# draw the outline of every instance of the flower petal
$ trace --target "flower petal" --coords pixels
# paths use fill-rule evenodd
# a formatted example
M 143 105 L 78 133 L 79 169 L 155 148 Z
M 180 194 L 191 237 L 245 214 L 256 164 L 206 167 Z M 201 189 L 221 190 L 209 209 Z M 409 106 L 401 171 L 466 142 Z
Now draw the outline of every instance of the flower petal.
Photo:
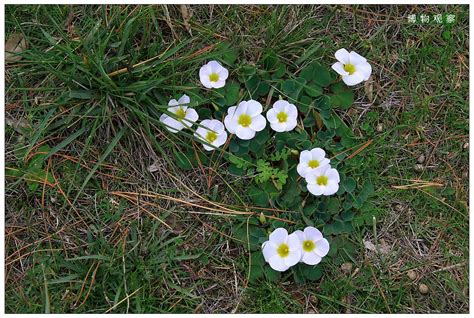
M 198 120 L 199 116 L 195 110 L 191 108 L 189 108 L 186 110 L 186 114 L 184 120 L 183 118 L 183 123 L 186 127 L 190 128 L 193 124 L 195 122 Z
M 283 258 L 284 264 L 289 267 L 290 267 L 298 263 L 301 259 L 301 250 L 299 249 L 291 251 L 287 257 Z
M 209 89 L 213 87 L 213 82 L 211 82 L 208 75 L 205 75 L 201 76 L 200 74 L 200 81 L 204 87 L 208 88 Z
M 233 106 L 228 108 L 226 117 L 224 119 L 224 123 L 226 128 L 230 133 L 235 134 L 235 130 L 237 126 L 237 120 L 235 116 L 235 111 L 237 107 L 238 106 Z
M 300 240 L 300 244 L 305 240 L 305 236 L 304 232 L 300 230 L 297 230 L 295 231 L 291 234 L 295 234 L 298 238 Z
M 253 100 L 249 100 L 248 102 L 247 100 L 247 109 L 246 113 L 253 117 L 258 115 L 262 113 L 263 108 L 261 104 L 257 101 Z
M 364 75 L 362 72 L 356 71 L 354 74 L 342 77 L 343 80 L 345 84 L 349 86 L 353 86 L 358 84 L 361 83 L 364 79 Z
M 349 62 L 349 53 L 345 48 L 341 48 L 343 49 L 340 49 L 335 52 L 335 56 L 338 61 L 344 64 L 350 63 Z
M 236 134 L 238 138 L 245 140 L 249 140 L 253 138 L 254 137 L 256 133 L 255 130 L 252 129 L 248 127 L 244 127 L 240 125 L 237 125 L 236 127 L 235 134 Z
M 270 265 L 272 269 L 282 272 L 287 270 L 290 267 L 286 265 L 283 260 L 279 255 L 274 255 L 274 256 L 270 258 L 268 262 Z
M 338 191 L 339 187 L 338 183 L 332 180 L 329 180 L 327 186 L 324 187 L 323 194 L 327 196 L 335 194 Z
M 277 117 L 276 116 L 277 114 L 275 109 L 273 108 L 272 108 L 267 111 L 266 116 L 267 120 L 271 123 L 277 123 L 278 121 Z
M 219 81 L 215 82 L 211 82 L 212 87 L 215 88 L 221 88 L 225 86 L 225 80 L 220 79 Z
M 323 237 L 322 233 L 316 228 L 311 226 L 309 226 L 304 229 L 304 234 L 306 238 L 312 240 L 312 241 L 316 241 L 322 239 Z
M 304 178 L 305 178 L 308 172 L 308 170 L 310 170 L 307 164 L 308 163 L 299 163 L 297 166 L 297 171 L 300 176 Z
M 281 122 L 277 122 L 275 123 L 271 123 L 270 125 L 273 130 L 277 132 L 283 132 L 287 130 L 287 124 L 286 122 L 280 123 Z
M 320 174 L 320 169 L 312 169 L 308 167 L 309 168 L 306 173 L 305 175 L 305 179 L 308 184 L 316 184 L 316 180 L 317 178 Z
M 171 99 L 168 104 L 168 106 L 175 106 L 179 105 L 179 102 L 175 99 Z M 170 111 L 169 109 L 168 107 L 168 111 Z
M 339 174 L 337 170 L 333 168 L 331 168 L 327 170 L 326 175 L 330 180 L 333 180 L 338 183 L 340 182 L 340 178 Z
M 325 156 L 326 154 L 324 150 L 320 148 L 315 148 L 310 151 L 312 156 L 312 159 L 317 160 L 320 162 Z
M 340 62 L 336 62 L 331 66 L 333 70 L 337 72 L 339 74 L 343 76 L 346 76 L 350 74 L 348 72 L 344 70 L 344 64 L 343 64 Z
M 277 246 L 281 244 L 282 243 L 286 243 L 288 238 L 288 233 L 286 229 L 284 228 L 276 228 L 269 236 L 269 240 L 274 244 Z
M 227 140 L 227 136 L 228 136 L 226 131 L 224 131 L 220 133 L 219 134 L 216 140 L 215 140 L 213 144 L 217 147 L 219 147 L 224 144 Z
M 287 106 L 288 110 L 287 111 L 288 117 L 297 119 L 298 112 L 297 107 L 293 104 L 288 104 Z
M 228 77 L 229 73 L 227 69 L 223 67 L 222 68 L 218 73 L 220 81 L 221 80 L 225 81 Z
M 367 61 L 366 59 L 354 51 L 351 51 L 349 55 L 349 63 L 350 63 L 354 65 L 358 65 L 364 63 L 368 62 Z
M 252 121 L 249 127 L 254 130 L 258 132 L 264 129 L 266 125 L 266 121 L 263 115 L 258 115 L 254 117 L 253 116 Z
M 312 251 L 312 252 L 303 253 L 301 261 L 306 264 L 309 265 L 315 265 L 321 262 L 322 258 Z
M 301 234 L 297 234 L 294 232 L 288 236 L 288 243 L 290 250 L 290 251 L 299 250 L 300 250 L 301 246 L 301 242 L 299 236 L 297 236 Z
M 308 191 L 312 194 L 316 196 L 322 195 L 324 191 L 323 187 L 320 186 L 316 184 L 308 184 L 307 187 Z
M 179 98 L 178 103 L 181 105 L 185 104 L 189 104 L 190 102 L 190 97 L 185 94 L 183 95 Z
M 321 169 L 327 169 L 329 166 L 330 160 L 326 158 L 324 158 L 320 160 L 319 164 L 320 164 L 318 168 Z
M 217 120 L 211 120 L 210 127 L 212 129 L 217 133 L 225 132 L 225 128 L 223 123 L 221 121 Z
M 296 126 L 297 124 L 297 120 L 293 118 L 289 119 L 288 119 L 286 123 L 286 130 L 284 131 L 289 131 L 293 130 Z
M 175 119 L 171 117 L 167 116 L 162 122 L 169 131 L 175 133 L 181 130 L 185 127 L 182 123 Z
M 267 241 L 262 244 L 262 251 L 265 261 L 268 262 L 270 258 L 277 254 L 277 250 L 276 246 L 269 241 Z
M 213 74 L 214 73 L 219 73 L 223 67 L 222 66 L 218 61 L 213 60 L 207 63 L 209 64 L 207 64 L 211 69 Z
M 311 152 L 307 150 L 303 150 L 300 154 L 299 161 L 301 163 L 309 164 L 308 163 L 312 158 Z
M 329 243 L 326 239 L 322 239 L 315 242 L 315 248 L 314 252 L 321 257 L 322 257 L 326 256 L 329 251 L 330 248 Z
M 359 65 L 357 65 L 357 69 L 364 75 L 364 80 L 368 80 L 369 79 L 372 72 L 372 68 L 370 64 L 368 63 L 363 63 Z
M 241 101 L 243 102 L 240 102 L 235 111 L 234 115 L 238 117 L 239 116 L 242 114 L 245 114 L 249 113 L 247 111 L 248 106 L 246 101 Z
M 207 64 L 203 66 L 200 69 L 199 73 L 200 77 L 207 77 L 207 78 L 210 76 L 208 75 L 212 73 L 212 68 Z
M 289 104 L 287 101 L 283 100 L 279 100 L 275 102 L 272 107 L 278 112 L 285 111 L 285 107 Z

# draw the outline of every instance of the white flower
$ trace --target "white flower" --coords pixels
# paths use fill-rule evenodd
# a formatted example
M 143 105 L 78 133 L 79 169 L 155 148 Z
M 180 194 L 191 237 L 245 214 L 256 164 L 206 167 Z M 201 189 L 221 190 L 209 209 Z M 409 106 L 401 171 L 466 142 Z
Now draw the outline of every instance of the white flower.
M 227 79 L 229 74 L 227 69 L 222 66 L 219 62 L 215 61 L 211 61 L 200 68 L 199 74 L 201 83 L 207 88 L 220 88 L 225 86 L 225 80 Z
M 266 116 L 267 119 L 270 123 L 271 128 L 275 131 L 280 132 L 291 131 L 296 127 L 297 123 L 297 110 L 296 106 L 288 102 L 283 100 L 279 100 L 273 104 L 273 107 L 267 111 Z
M 299 230 L 294 232 L 298 237 L 300 241 L 300 245 L 302 254 L 301 261 L 306 264 L 311 265 L 315 265 L 321 262 L 322 257 L 326 256 L 329 250 L 329 243 L 323 236 L 321 232 L 317 229 L 313 227 L 305 227 L 304 232 Z
M 214 147 L 218 147 L 222 145 L 226 142 L 227 138 L 227 132 L 226 132 L 223 124 L 219 120 L 211 119 L 206 119 L 201 122 L 194 135 L 198 138 L 214 146 Z M 203 144 L 204 149 L 208 151 L 216 150 L 212 147 L 211 147 L 206 144 Z
M 356 85 L 364 81 L 368 80 L 371 74 L 372 70 L 371 66 L 364 57 L 353 51 L 349 52 L 343 48 L 336 51 L 335 56 L 338 61 L 331 66 L 337 73 L 341 75 L 343 80 L 346 85 L 351 86 Z
M 272 268 L 277 271 L 285 271 L 292 266 L 298 263 L 301 258 L 301 246 L 298 236 L 293 232 L 290 236 L 285 228 L 276 228 L 270 235 L 268 240 L 262 244 L 262 250 L 265 261 L 269 263 Z
M 229 107 L 228 112 L 224 120 L 225 126 L 230 133 L 236 134 L 238 138 L 245 140 L 251 139 L 255 136 L 256 132 L 263 130 L 266 125 L 266 119 L 261 115 L 262 109 L 262 105 L 258 102 L 254 100 L 247 101 L 243 101 L 237 106 Z
M 169 100 L 168 106 L 173 106 L 168 108 L 168 112 L 172 113 L 176 116 L 170 116 L 166 114 L 162 114 L 159 119 L 166 127 L 170 131 L 174 133 L 178 132 L 184 128 L 190 128 L 197 120 L 199 116 L 195 110 L 186 106 L 182 106 L 190 103 L 190 98 L 186 95 L 182 95 L 177 102 L 175 99 Z
M 325 157 L 325 151 L 320 148 L 315 148 L 309 151 L 305 150 L 300 153 L 299 163 L 297 166 L 297 171 L 300 176 L 305 177 L 307 173 L 315 169 L 322 168 L 330 164 L 330 160 Z
M 338 191 L 340 179 L 337 170 L 328 165 L 318 169 L 314 169 L 308 172 L 305 177 L 307 184 L 307 188 L 309 192 L 316 196 L 323 195 L 330 196 Z

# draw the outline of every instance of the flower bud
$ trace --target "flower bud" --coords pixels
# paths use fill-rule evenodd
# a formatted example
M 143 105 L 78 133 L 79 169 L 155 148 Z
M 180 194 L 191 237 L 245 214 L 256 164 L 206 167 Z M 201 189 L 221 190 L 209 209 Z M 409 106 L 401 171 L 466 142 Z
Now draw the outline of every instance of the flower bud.
M 264 212 L 261 212 L 259 218 L 260 223 L 263 225 L 266 223 L 266 218 L 264 214 L 262 213 Z

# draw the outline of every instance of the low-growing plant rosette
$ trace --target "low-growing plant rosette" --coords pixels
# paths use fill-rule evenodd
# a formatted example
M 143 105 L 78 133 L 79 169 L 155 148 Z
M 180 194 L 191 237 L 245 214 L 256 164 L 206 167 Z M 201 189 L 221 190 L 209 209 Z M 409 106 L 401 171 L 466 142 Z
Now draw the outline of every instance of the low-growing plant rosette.
M 366 202 L 373 190 L 370 180 L 366 180 L 359 187 L 354 176 L 363 176 L 359 168 L 364 165 L 352 153 L 360 141 L 360 137 L 356 137 L 337 111 L 351 107 L 355 95 L 351 87 L 369 79 L 373 70 L 365 58 L 356 53 L 341 49 L 334 54 L 338 61 L 329 68 L 317 62 L 296 60 L 298 67 L 292 74 L 274 52 L 263 53 L 263 60 L 254 65 L 239 64 L 223 59 L 224 65 L 237 65 L 228 83 L 229 72 L 220 62 L 212 61 L 202 66 L 199 72 L 200 82 L 207 90 L 197 88 L 190 91 L 194 105 L 198 105 L 199 116 L 193 116 L 189 98 L 175 101 L 168 111 L 174 115 L 159 117 L 172 133 L 191 126 L 201 116 L 202 121 L 195 125 L 193 137 L 203 146 L 204 151 L 194 150 L 175 154 L 177 164 L 184 169 L 191 169 L 211 161 L 206 152 L 219 150 L 223 155 L 217 160 L 228 160 L 228 176 L 243 177 L 246 196 L 255 204 L 255 217 L 235 217 L 236 224 L 225 226 L 244 247 L 250 250 L 252 259 L 250 277 L 251 281 L 263 278 L 274 280 L 291 267 L 295 282 L 315 281 L 321 277 L 325 256 L 337 263 L 347 261 L 347 256 L 355 251 L 355 244 L 343 237 L 360 226 L 370 224 L 377 211 Z M 298 229 L 303 224 L 307 226 L 303 231 Z M 297 229 L 289 235 L 287 229 Z M 273 214 L 274 209 L 279 209 L 278 215 Z M 270 229 L 275 229 L 269 236 Z

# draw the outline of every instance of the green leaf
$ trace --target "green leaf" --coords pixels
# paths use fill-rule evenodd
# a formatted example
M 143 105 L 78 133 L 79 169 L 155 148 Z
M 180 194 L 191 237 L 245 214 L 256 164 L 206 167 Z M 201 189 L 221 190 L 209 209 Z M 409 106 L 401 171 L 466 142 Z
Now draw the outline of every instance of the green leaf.
M 326 67 L 325 67 L 318 63 L 314 63 L 302 69 L 300 76 L 304 78 L 309 82 L 313 82 L 323 87 L 326 87 L 330 85 L 332 81 L 331 75 Z
M 305 83 L 304 79 L 300 79 L 299 81 L 290 79 L 285 81 L 282 84 L 282 89 L 285 94 L 294 102 L 298 100 L 298 97 L 305 84 Z
M 253 283 L 254 283 L 263 277 L 264 277 L 264 271 L 262 267 L 263 266 L 257 265 L 259 266 L 253 266 L 253 265 L 249 267 L 250 272 L 249 275 L 249 281 Z
M 334 197 L 333 197 L 329 199 L 327 208 L 329 213 L 333 214 L 337 214 L 340 210 L 341 209 L 340 205 L 340 201 L 338 198 Z
M 92 91 L 90 90 L 71 90 L 69 94 L 69 97 L 73 98 L 82 99 L 92 99 L 93 97 Z
M 246 65 L 242 66 L 240 70 L 241 70 L 241 74 L 245 75 L 246 76 L 251 76 L 255 74 L 256 74 L 256 67 L 251 65 Z
M 311 281 L 315 281 L 320 279 L 321 278 L 323 273 L 322 269 L 320 265 L 312 266 L 311 266 L 308 265 L 303 267 L 302 271 L 305 278 Z
M 280 63 L 275 71 L 272 76 L 272 79 L 280 79 L 286 72 L 286 68 L 285 64 L 281 63 Z
M 248 191 L 248 195 L 255 205 L 265 207 L 267 206 L 270 199 L 267 193 L 261 189 L 255 186 L 251 186 Z
M 334 93 L 330 96 L 331 100 L 331 104 L 335 106 L 345 109 L 349 108 L 352 104 L 354 99 L 354 94 L 352 90 L 344 85 L 343 82 L 339 82 L 331 86 L 331 91 Z
M 173 155 L 175 155 L 176 163 L 178 167 L 184 170 L 189 170 L 193 168 L 191 161 L 185 154 L 180 152 L 177 152 Z
M 231 82 L 226 85 L 226 98 L 225 96 L 227 106 L 232 106 L 236 104 L 239 98 L 240 88 L 239 84 L 235 83 L 236 82 Z
M 311 83 L 304 87 L 305 93 L 312 97 L 316 97 L 321 95 L 323 91 L 321 87 L 321 86 Z
M 265 266 L 264 268 L 264 272 L 266 277 L 268 281 L 273 282 L 275 282 L 279 280 L 281 276 L 281 272 L 273 270 L 270 266 Z
M 352 193 L 355 190 L 356 186 L 356 182 L 354 178 L 350 177 L 348 177 L 343 181 L 342 185 L 346 192 Z
M 323 87 L 326 87 L 330 85 L 332 81 L 332 78 L 330 74 L 328 69 L 326 67 L 319 64 L 314 65 L 314 69 L 313 73 L 315 77 L 314 76 L 314 81 Z

